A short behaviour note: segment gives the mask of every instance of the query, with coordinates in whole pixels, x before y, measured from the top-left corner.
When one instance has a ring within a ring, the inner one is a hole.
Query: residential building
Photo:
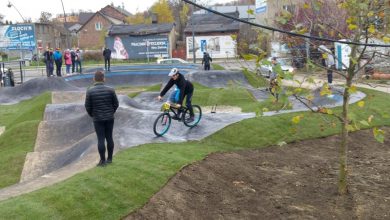
[[[274,26],[275,24],[275,20],[276,16],[284,10],[286,10],[290,12],[290,13],[294,13],[296,9],[298,4],[300,4],[304,2],[304,0],[256,0],[256,7],[255,11],[256,17],[256,22],[263,25]]]
[[[240,23],[234,20],[212,13],[208,13],[206,14],[195,14],[191,16],[185,29],[184,32],[186,39],[186,53],[187,59],[193,58],[194,50],[196,58],[202,58],[204,52],[208,52],[213,58],[229,58],[237,56],[237,39],[233,39],[232,35],[238,36],[240,28]],[[236,18],[240,17],[237,11],[233,13],[225,13]],[[193,43],[193,37],[195,41]]]
[[[238,12],[239,16],[239,19],[250,21],[254,21],[256,17],[255,14],[248,13],[249,10],[255,11],[255,5],[239,5],[235,6],[213,6],[209,7],[209,9],[214,10],[221,13],[231,13]],[[202,9],[201,10],[195,11],[194,14],[206,14],[211,13],[206,10]]]
[[[108,5],[92,15],[80,28],[77,33],[79,38],[78,47],[85,49],[101,49],[104,45],[104,40],[108,29],[113,25],[124,24],[125,22],[125,18],[131,14],[122,8],[115,7],[111,5]]]

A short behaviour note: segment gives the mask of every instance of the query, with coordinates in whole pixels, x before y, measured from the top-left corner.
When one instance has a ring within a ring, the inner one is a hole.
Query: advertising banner
[[[16,24],[12,25],[0,25],[0,49],[13,50],[35,50],[36,45],[35,40],[35,36],[34,25],[30,24]]]
[[[267,0],[256,0],[256,6],[255,4],[256,9],[256,13],[258,14],[263,13],[265,13],[267,9]]]
[[[202,58],[204,52],[209,53],[212,58],[231,58],[236,56],[236,43],[231,36],[224,35],[226,36],[195,36],[195,44],[193,44],[193,37],[186,37],[187,47],[187,59],[193,58],[193,45],[195,45],[195,53],[196,58]]]
[[[141,59],[152,58],[169,57],[169,42],[168,37],[162,36],[121,36],[111,36],[106,38],[106,45],[110,48],[112,52],[111,57],[114,59]]]

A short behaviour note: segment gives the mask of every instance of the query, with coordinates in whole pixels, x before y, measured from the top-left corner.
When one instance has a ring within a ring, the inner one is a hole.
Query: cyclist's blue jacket
[[[171,78],[167,84],[162,91],[161,90],[160,96],[164,96],[169,90],[173,85],[175,85],[179,88],[180,92],[180,97],[177,103],[181,105],[182,105],[185,95],[192,94],[194,89],[192,83],[184,78],[184,77],[180,72],[179,74],[178,72],[179,76],[176,81]]]

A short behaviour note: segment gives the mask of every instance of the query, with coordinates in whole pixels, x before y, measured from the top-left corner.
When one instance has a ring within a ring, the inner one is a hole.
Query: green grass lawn
[[[200,141],[181,143],[172,143],[150,144],[143,145],[119,152],[114,158],[114,164],[104,168],[95,168],[79,174],[65,181],[31,193],[0,202],[0,216],[4,219],[118,219],[144,205],[152,195],[160,190],[170,178],[184,166],[202,159],[207,155],[214,152],[222,152],[245,149],[261,148],[276,144],[282,141],[288,142],[331,135],[339,132],[339,126],[334,127],[325,124],[323,116],[306,112],[304,113],[294,113],[269,117],[259,117],[245,120],[231,125]],[[355,112],[355,116],[359,120],[367,119],[370,115],[374,115],[373,125],[390,125],[390,117],[380,117],[386,115],[390,105],[387,94],[367,90],[363,90],[368,96],[365,100],[367,109],[363,110],[356,105],[351,105],[351,110]],[[291,119],[298,114],[304,116],[300,124],[292,124]],[[329,116],[325,118],[331,122],[335,120]],[[341,111],[338,107],[334,112]]]
[[[215,70],[225,70],[225,68],[218,64],[214,63],[211,64],[212,68],[210,69]]]
[[[1,159],[0,168],[0,188],[14,184],[19,181],[27,152],[33,151],[37,133],[38,126],[43,117],[43,114],[46,104],[51,102],[51,93],[45,93],[41,95],[29,100],[13,105],[4,105],[0,106],[0,126],[5,126],[6,128],[5,132],[0,137],[0,161]]]

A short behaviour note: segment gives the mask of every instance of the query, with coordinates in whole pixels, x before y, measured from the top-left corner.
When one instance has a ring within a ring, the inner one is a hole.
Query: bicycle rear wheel
[[[168,131],[171,124],[171,116],[169,115],[170,114],[166,112],[161,114],[155,119],[153,130],[156,136],[162,136]]]
[[[195,127],[200,121],[202,117],[202,111],[200,106],[196,105],[192,105],[194,114],[193,120],[191,120],[190,111],[189,109],[186,109],[183,116],[184,120],[183,119],[184,124],[188,127]]]

